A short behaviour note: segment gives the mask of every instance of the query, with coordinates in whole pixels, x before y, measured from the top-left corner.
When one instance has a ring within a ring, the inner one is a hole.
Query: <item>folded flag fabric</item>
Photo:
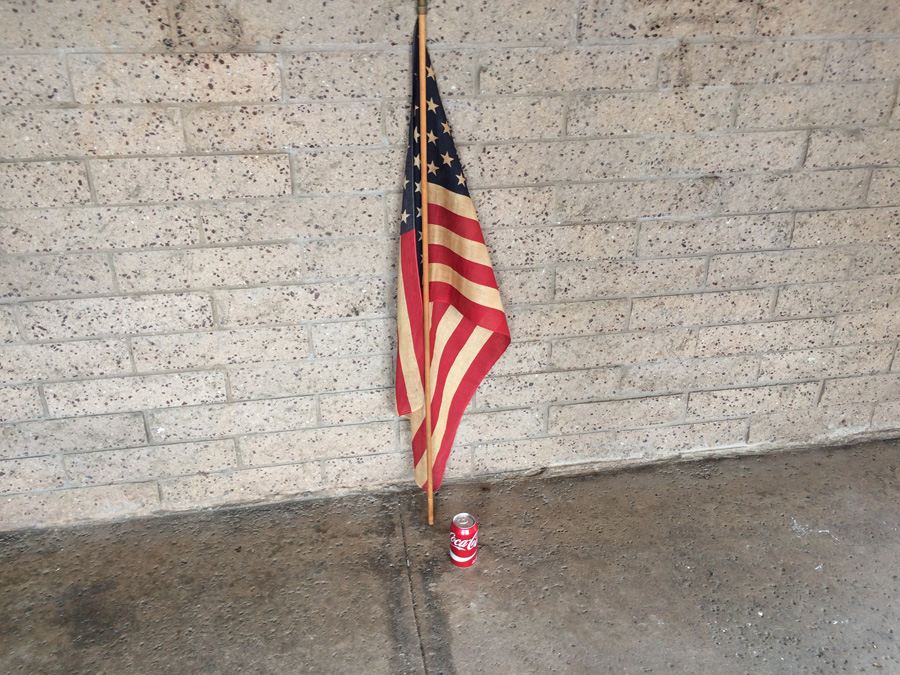
[[[482,380],[510,343],[510,333],[493,269],[439,93],[430,57],[426,58],[427,129],[423,139],[419,129],[419,84],[416,54],[417,31],[413,40],[413,62],[412,93],[400,229],[400,245],[398,278],[396,396],[397,413],[410,418],[416,482],[424,488],[427,480],[424,369],[422,222],[421,198],[423,177],[427,182],[431,323],[431,410],[434,490],[439,488],[462,415]],[[427,167],[420,166],[420,144],[427,143]]]

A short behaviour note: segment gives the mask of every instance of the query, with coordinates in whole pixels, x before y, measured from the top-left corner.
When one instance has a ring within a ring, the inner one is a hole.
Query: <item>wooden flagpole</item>
[[[417,0],[418,22],[418,55],[420,178],[422,230],[422,264],[424,351],[424,379],[427,483],[427,511],[429,527],[434,524],[433,453],[431,413],[432,394],[431,389],[431,318],[430,295],[429,236],[429,224],[428,207],[427,108],[426,85],[427,81],[426,64],[426,30],[427,0]]]

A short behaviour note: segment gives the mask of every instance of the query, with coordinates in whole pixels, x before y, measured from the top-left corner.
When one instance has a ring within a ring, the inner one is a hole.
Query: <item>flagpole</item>
[[[432,395],[431,388],[431,335],[429,242],[428,189],[427,127],[426,66],[426,30],[427,0],[417,0],[418,24],[418,56],[420,179],[422,230],[422,264],[424,356],[425,428],[426,432],[427,494],[427,511],[429,527],[434,524],[433,454],[431,412]]]

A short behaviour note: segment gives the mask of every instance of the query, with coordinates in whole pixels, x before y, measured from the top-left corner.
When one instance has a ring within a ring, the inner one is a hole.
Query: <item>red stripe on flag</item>
[[[468,319],[487,329],[509,336],[509,330],[504,312],[491,308],[486,307],[470,300],[464,296],[452,285],[442,282],[431,282],[431,289],[432,298],[435,303],[439,302],[453,305]]]
[[[429,221],[433,224],[439,225],[444,227],[463,237],[480,243],[484,243],[483,235],[478,221],[461,216],[446,208],[440,205],[429,202]]]
[[[497,288],[496,280],[492,267],[473,262],[456,254],[453,250],[438,244],[429,244],[429,258],[431,263],[445,264],[472,281],[484,285]]]
[[[459,386],[447,414],[447,425],[441,448],[437,450],[433,472],[433,482],[435,491],[441,486],[445,469],[462,416],[477,388],[496,361],[503,354],[510,342],[509,335],[495,333],[487,341],[471,365]]]

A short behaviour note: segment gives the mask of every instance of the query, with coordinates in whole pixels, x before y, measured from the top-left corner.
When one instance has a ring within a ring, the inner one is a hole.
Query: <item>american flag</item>
[[[431,315],[431,369],[433,469],[433,489],[438,490],[461,418],[480,382],[510,343],[510,334],[492,266],[441,99],[430,57],[426,56],[427,127],[425,136],[429,161],[426,168],[430,243],[429,252]],[[416,482],[424,488],[427,478],[424,372],[421,187],[418,68],[416,54],[417,30],[413,42],[413,84],[400,230],[400,261],[398,275],[398,348],[396,374],[396,401],[398,414],[410,417]]]

